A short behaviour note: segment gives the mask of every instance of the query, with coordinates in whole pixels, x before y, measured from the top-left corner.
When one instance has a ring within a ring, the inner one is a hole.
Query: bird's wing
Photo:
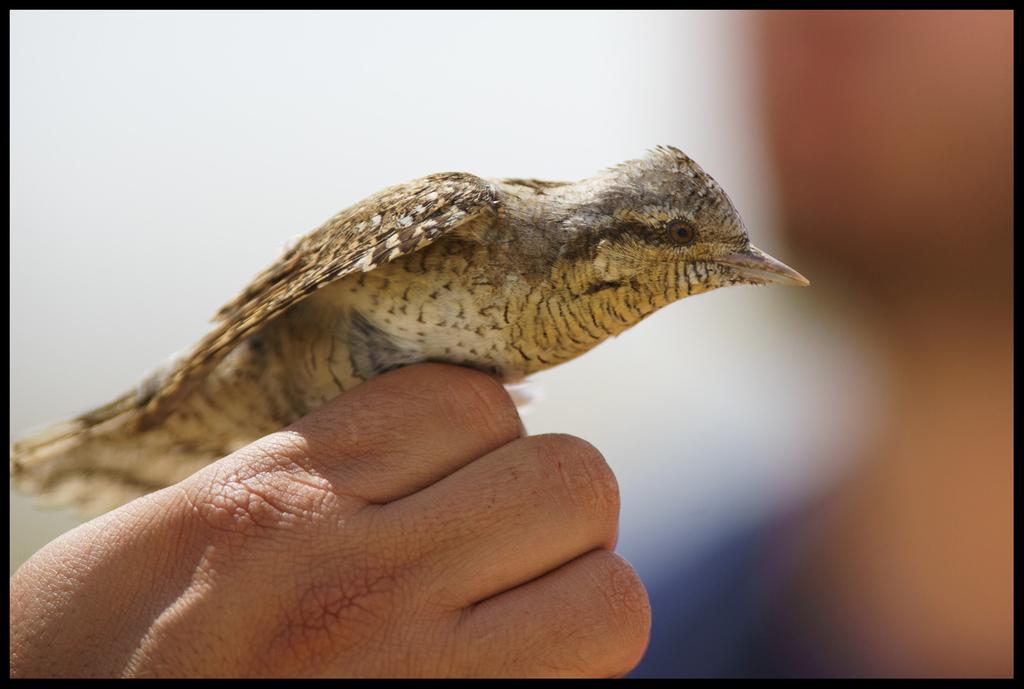
[[[441,236],[480,220],[495,219],[498,208],[497,193],[493,185],[475,176],[463,173],[440,173],[384,190],[333,217],[289,248],[276,263],[261,273],[233,300],[220,309],[215,318],[218,326],[199,342],[193,350],[175,366],[148,400],[139,400],[145,406],[139,421],[140,430],[154,426],[245,337],[290,307],[324,286],[349,274],[369,271],[377,266],[423,248]]]
[[[535,195],[544,195],[548,189],[553,189],[571,184],[570,182],[560,181],[548,181],[533,179],[511,178],[498,180],[505,184],[521,187],[526,187],[532,190]]]

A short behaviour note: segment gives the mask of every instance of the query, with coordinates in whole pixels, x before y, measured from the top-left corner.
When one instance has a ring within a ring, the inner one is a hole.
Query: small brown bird
[[[21,491],[44,494],[51,503],[72,504],[94,513],[179,481],[206,464],[309,413],[339,393],[391,368],[423,361],[447,362],[482,369],[509,383],[576,357],[675,300],[731,284],[810,284],[800,274],[751,245],[739,215],[722,188],[682,151],[665,146],[577,183],[517,179],[487,180],[465,173],[439,173],[386,189],[336,215],[301,239],[215,315],[216,325],[195,347],[110,404],[12,444],[11,481]]]

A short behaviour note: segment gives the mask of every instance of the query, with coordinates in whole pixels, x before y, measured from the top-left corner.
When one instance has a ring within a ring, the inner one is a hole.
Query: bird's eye
[[[673,242],[679,245],[687,245],[692,243],[696,238],[696,232],[692,225],[684,221],[672,221],[667,227],[667,230],[670,238]]]

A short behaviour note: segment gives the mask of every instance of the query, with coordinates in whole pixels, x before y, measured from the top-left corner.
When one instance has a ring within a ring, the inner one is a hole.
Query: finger
[[[649,602],[641,581],[627,561],[604,549],[593,551],[542,577],[464,610],[458,623],[459,647],[464,649],[463,663],[465,674],[494,674],[493,668],[502,668],[501,674],[520,676],[574,676],[613,677],[628,673],[643,656],[649,637],[651,620]]]
[[[426,594],[441,607],[455,610],[528,581],[596,548],[613,546],[617,530],[619,495],[615,477],[599,452],[591,444],[569,435],[543,435],[524,438],[505,446],[472,463],[426,489],[383,508],[378,523],[394,524],[395,534],[384,532],[382,538],[403,538]]]
[[[511,399],[496,379],[469,368],[437,364],[423,364],[403,368],[376,377],[342,395],[280,432],[259,440],[275,453],[282,453],[311,471],[326,476],[338,492],[377,504],[407,496],[437,481],[475,459],[523,435],[522,425]]]

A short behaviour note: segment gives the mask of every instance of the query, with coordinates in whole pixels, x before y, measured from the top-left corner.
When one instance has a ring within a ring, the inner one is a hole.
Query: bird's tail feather
[[[132,391],[110,403],[71,420],[59,423],[14,442],[10,451],[11,485],[20,492],[37,495],[45,506],[71,506],[88,515],[98,514],[145,494],[177,482],[216,457],[183,444],[170,427],[161,427],[139,434],[136,427],[140,407],[138,395]]]

